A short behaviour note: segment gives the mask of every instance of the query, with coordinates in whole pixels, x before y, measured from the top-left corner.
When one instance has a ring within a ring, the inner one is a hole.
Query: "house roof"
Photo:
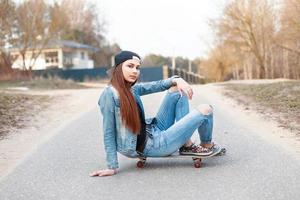
[[[82,49],[86,49],[92,51],[96,51],[99,49],[92,46],[80,43],[74,41],[66,40],[51,40],[46,47],[49,48],[60,48],[58,47],[62,48],[66,47],[69,48]]]
[[[74,41],[66,40],[50,40],[46,46],[45,45],[44,49],[61,48],[65,48],[80,49],[85,49],[94,52],[99,50],[98,48],[88,45],[80,43]],[[10,49],[10,51],[14,51],[19,49],[19,47],[14,47]],[[28,50],[32,50],[33,48],[34,47],[29,47]],[[38,49],[40,47],[35,47],[35,49]]]

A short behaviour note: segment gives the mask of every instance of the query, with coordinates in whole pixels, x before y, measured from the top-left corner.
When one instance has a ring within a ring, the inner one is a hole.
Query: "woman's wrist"
[[[179,78],[180,80],[180,77],[176,75],[172,77],[172,86],[177,86],[177,82]]]
[[[176,83],[175,77],[172,81],[172,86],[177,86],[177,81]]]

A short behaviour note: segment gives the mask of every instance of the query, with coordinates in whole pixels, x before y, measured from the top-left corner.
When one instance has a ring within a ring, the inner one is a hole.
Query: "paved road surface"
[[[0,200],[8,199],[13,200],[24,199],[28,200],[56,199],[106,199],[138,200],[145,199],[212,199],[216,200],[251,199],[300,199],[300,168],[299,155],[291,153],[261,136],[261,131],[254,126],[249,126],[249,122],[239,116],[236,110],[222,104],[222,99],[209,92],[201,86],[197,86],[191,106],[206,102],[215,106],[215,140],[220,144],[227,147],[228,152],[226,156],[212,158],[205,161],[203,168],[197,169],[193,167],[193,162],[189,159],[149,159],[147,167],[141,170],[136,168],[136,161],[119,155],[120,171],[116,176],[91,178],[87,175],[93,170],[105,167],[101,128],[99,113],[97,108],[86,113],[63,129],[47,142],[41,145],[29,156],[10,174],[2,179],[0,183]],[[157,110],[163,96],[162,93],[144,97],[147,115],[153,115]]]

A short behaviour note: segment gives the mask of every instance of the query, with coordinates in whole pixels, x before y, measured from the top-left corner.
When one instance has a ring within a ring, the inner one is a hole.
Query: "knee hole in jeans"
[[[208,115],[213,112],[212,106],[208,104],[201,104],[196,108],[204,115]]]

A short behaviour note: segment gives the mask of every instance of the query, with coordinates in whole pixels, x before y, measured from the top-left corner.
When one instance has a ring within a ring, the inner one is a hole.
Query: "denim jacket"
[[[104,89],[101,95],[98,102],[103,118],[103,130],[104,144],[106,155],[107,168],[111,169],[115,169],[119,167],[118,165],[117,152],[118,152],[128,157],[137,157],[136,147],[137,141],[137,135],[133,133],[125,127],[122,123],[120,111],[120,107],[119,96],[117,90],[113,86],[109,85]],[[140,106],[144,115],[144,110],[142,102],[140,96],[163,91],[168,89],[172,86],[173,82],[173,78],[178,76],[174,76],[163,80],[144,83],[139,83],[132,86],[131,91],[135,99]],[[145,123],[151,123],[148,118]]]

